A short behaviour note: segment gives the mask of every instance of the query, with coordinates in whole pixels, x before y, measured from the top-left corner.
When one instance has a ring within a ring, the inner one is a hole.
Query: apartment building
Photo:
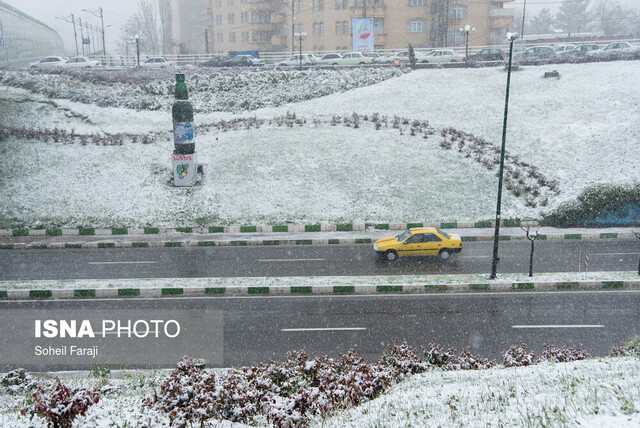
[[[255,50],[260,51],[298,51],[301,44],[303,51],[321,53],[327,51],[352,51],[352,19],[365,17],[373,19],[374,46],[376,50],[393,49],[405,49],[410,42],[417,48],[464,46],[466,37],[465,25],[469,25],[469,46],[480,46],[502,43],[506,33],[514,27],[514,15],[513,0],[265,0],[209,0],[204,13],[209,52],[224,53],[231,51]]]

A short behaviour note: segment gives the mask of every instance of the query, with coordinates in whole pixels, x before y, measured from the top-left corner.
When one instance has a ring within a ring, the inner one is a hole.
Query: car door
[[[426,245],[424,242],[424,238],[422,233],[414,233],[405,240],[399,250],[399,256],[418,256],[427,254],[426,249]]]
[[[424,255],[438,255],[440,251],[443,247],[443,241],[438,235],[434,233],[429,232],[423,234],[423,238],[424,242],[423,246],[424,248]]]

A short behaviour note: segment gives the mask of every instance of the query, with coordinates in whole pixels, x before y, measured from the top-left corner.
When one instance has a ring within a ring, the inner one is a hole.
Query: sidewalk
[[[0,230],[0,249],[37,248],[106,248],[129,247],[263,245],[317,245],[340,244],[369,244],[380,238],[396,235],[412,224],[385,225],[389,229],[378,229],[378,225],[348,225],[343,231],[337,230],[340,226],[332,225],[315,226],[311,228],[297,225],[285,226],[289,231],[284,232],[276,231],[278,226],[232,226],[221,228],[175,228],[113,229],[62,229]],[[612,228],[557,228],[532,226],[531,233],[538,232],[537,240],[586,240],[609,239],[634,239],[633,228],[618,227]],[[446,232],[459,234],[464,241],[486,241],[493,240],[495,231],[493,227],[455,227],[443,228]],[[500,227],[500,240],[519,240],[526,239],[526,232],[520,227]]]

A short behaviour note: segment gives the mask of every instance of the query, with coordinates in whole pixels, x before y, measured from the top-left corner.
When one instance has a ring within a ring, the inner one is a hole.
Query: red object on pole
[[[589,260],[589,255],[590,254],[586,253],[585,264],[585,270],[588,270]]]

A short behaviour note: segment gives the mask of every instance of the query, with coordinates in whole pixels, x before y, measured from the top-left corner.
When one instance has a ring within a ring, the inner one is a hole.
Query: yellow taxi
[[[462,244],[460,236],[456,234],[450,234],[439,229],[430,227],[422,227],[418,228],[411,228],[394,237],[389,237],[380,239],[375,242],[374,247],[375,252],[384,260],[393,261],[400,257],[413,256],[437,256],[444,260],[448,260],[452,254],[461,252],[462,248]]]

